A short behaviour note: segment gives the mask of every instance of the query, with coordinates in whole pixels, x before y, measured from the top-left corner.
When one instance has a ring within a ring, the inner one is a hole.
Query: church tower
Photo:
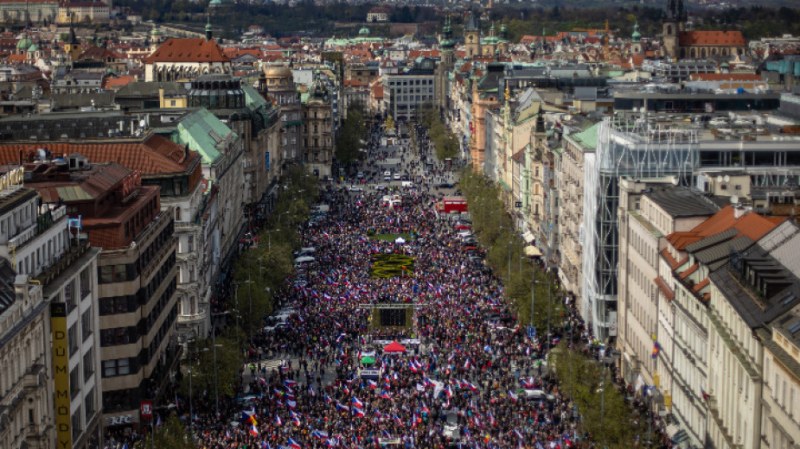
[[[683,4],[683,0],[668,0],[666,18],[662,25],[664,55],[674,60],[678,59],[680,47],[679,38],[680,32],[684,30],[684,25],[686,17],[686,13]]]
[[[475,58],[481,56],[480,29],[478,22],[471,10],[464,27],[464,33],[466,57],[471,58]]]
[[[448,109],[448,82],[449,74],[453,69],[455,60],[454,53],[455,42],[453,39],[450,17],[448,16],[443,27],[439,44],[441,52],[441,58],[435,70],[434,77],[434,92],[436,104],[441,114]]]
[[[642,52],[641,34],[639,30],[638,20],[634,25],[633,30],[631,37],[631,54],[641,54]]]

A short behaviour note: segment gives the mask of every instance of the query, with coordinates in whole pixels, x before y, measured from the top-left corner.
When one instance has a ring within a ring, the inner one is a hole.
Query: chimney
[[[746,214],[747,210],[747,208],[746,208],[740,204],[736,204],[735,206],[734,204],[734,218],[738,220],[740,218]]]

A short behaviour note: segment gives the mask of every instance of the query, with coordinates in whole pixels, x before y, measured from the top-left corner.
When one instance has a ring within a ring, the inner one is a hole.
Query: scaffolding
[[[595,336],[603,340],[616,336],[616,309],[618,254],[618,230],[619,180],[623,177],[637,179],[672,177],[677,185],[692,185],[692,177],[699,164],[698,127],[654,120],[646,115],[620,114],[610,118],[606,118],[598,130],[598,141],[596,154],[585,154],[585,184],[583,224],[584,232],[582,269],[583,273],[583,300],[581,306],[582,315],[592,328]]]

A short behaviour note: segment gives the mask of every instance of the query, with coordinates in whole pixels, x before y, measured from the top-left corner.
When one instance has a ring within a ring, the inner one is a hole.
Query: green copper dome
[[[361,36],[367,36],[371,33],[370,32],[369,28],[365,27],[363,27],[359,30],[358,34]]]
[[[640,42],[641,38],[641,34],[639,31],[639,26],[637,21],[634,25],[634,30],[632,34],[631,38],[633,42]]]
[[[23,35],[18,42],[16,46],[17,50],[27,50],[33,43],[31,39],[26,35],[28,34],[23,34]]]

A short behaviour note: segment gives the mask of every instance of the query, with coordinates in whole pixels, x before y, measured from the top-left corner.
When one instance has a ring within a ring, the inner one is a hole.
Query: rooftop
[[[685,187],[671,187],[653,188],[649,191],[645,191],[645,196],[650,199],[674,218],[705,216],[712,216],[718,209],[702,195],[700,193]]]

